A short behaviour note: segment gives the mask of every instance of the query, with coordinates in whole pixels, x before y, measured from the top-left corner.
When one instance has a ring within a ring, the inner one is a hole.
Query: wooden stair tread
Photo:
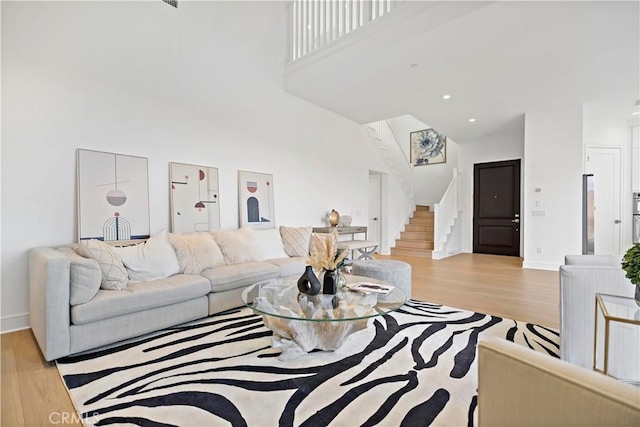
[[[431,258],[434,247],[434,215],[429,206],[417,205],[410,219],[408,224],[405,225],[405,229],[400,234],[400,239],[395,240],[395,246],[391,248],[391,253],[395,255],[400,255],[424,258]]]
[[[397,255],[408,256],[420,258],[432,258],[432,251],[430,250],[411,249],[403,248],[391,248],[391,255]]]

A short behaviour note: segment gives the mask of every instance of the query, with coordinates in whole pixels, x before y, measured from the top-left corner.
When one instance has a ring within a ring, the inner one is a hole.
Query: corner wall
[[[561,265],[566,254],[581,254],[581,215],[583,156],[583,104],[573,104],[566,106],[527,113],[525,117],[524,192],[523,228],[525,232],[524,241],[523,268],[533,268],[555,270]],[[545,212],[545,216],[532,216],[532,210]]]

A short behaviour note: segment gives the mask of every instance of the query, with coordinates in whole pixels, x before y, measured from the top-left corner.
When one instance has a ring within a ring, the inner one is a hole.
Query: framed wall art
[[[446,162],[446,137],[432,128],[421,130],[410,133],[410,142],[411,164],[414,166],[437,164]]]
[[[239,171],[239,204],[240,226],[248,226],[256,229],[275,228],[274,194],[273,175],[269,174],[244,171]]]
[[[218,168],[170,162],[170,180],[171,228],[174,233],[188,233],[220,229]]]
[[[148,177],[148,158],[96,151],[77,149],[78,214],[79,240],[94,239],[110,241],[148,238],[150,234]]]

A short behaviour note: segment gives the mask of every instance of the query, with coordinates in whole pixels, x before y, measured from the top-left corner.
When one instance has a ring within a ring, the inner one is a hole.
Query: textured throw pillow
[[[227,264],[237,264],[245,262],[256,261],[262,260],[257,247],[255,233],[253,229],[247,227],[243,227],[236,231],[217,231],[212,233],[222,252],[225,260]]]
[[[130,246],[118,247],[113,248],[122,261],[128,273],[129,279],[133,281],[149,281],[161,279],[177,274],[180,270],[180,266],[175,252],[168,240],[166,231],[163,229],[151,236],[146,242]]]
[[[100,266],[96,260],[80,256],[71,247],[62,247],[57,250],[66,255],[70,261],[70,304],[73,306],[85,303],[89,301],[96,295],[100,288],[102,279],[102,272]]]
[[[259,256],[265,260],[271,259],[288,258],[288,254],[285,252],[281,236],[279,230],[275,228],[270,229],[263,229],[254,231],[256,245]]]
[[[100,267],[102,275],[101,288],[109,290],[118,290],[125,289],[129,280],[127,272],[124,266],[118,256],[110,245],[98,240],[91,239],[81,241],[79,247],[79,253],[84,257],[96,260]]]
[[[220,248],[210,234],[206,232],[198,232],[189,234],[179,234],[169,233],[168,238],[176,253],[180,268],[180,272],[186,274],[200,274],[203,270],[224,264],[224,259]]]
[[[280,232],[285,251],[290,256],[308,257],[309,253],[309,248],[312,231],[312,227],[290,227],[280,226]]]

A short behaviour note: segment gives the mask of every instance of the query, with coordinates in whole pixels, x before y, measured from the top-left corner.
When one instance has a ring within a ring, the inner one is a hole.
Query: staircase
[[[409,224],[405,225],[405,231],[401,232],[401,238],[395,241],[395,246],[391,248],[391,254],[423,258],[431,258],[434,247],[434,215],[429,206],[417,206],[412,216],[409,221]]]

